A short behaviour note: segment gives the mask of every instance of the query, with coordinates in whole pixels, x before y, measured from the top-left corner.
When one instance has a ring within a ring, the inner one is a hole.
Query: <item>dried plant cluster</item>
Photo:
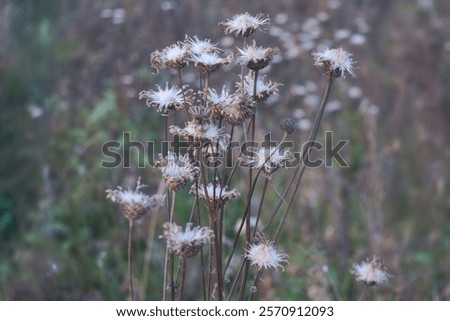
[[[288,262],[288,255],[278,248],[276,243],[287,214],[297,193],[306,166],[301,161],[292,172],[292,176],[283,193],[274,197],[280,201],[273,212],[265,213],[264,202],[269,191],[268,183],[274,183],[277,173],[296,160],[292,151],[282,146],[286,138],[295,132],[297,122],[287,117],[280,122],[282,140],[272,147],[258,146],[250,150],[246,149],[247,142],[256,142],[263,139],[256,137],[258,122],[258,109],[271,95],[277,95],[281,84],[260,74],[279,52],[278,48],[260,46],[250,37],[259,30],[264,30],[271,20],[267,15],[261,14],[253,16],[245,12],[219,24],[223,26],[226,34],[233,34],[240,39],[239,45],[234,52],[227,52],[209,39],[200,39],[196,36],[186,36],[184,40],[155,51],[150,55],[150,65],[159,74],[162,69],[172,69],[177,76],[174,84],[166,83],[141,92],[139,98],[145,100],[147,106],[158,112],[165,127],[165,140],[171,140],[175,137],[186,142],[189,147],[182,151],[164,150],[155,164],[160,170],[166,189],[167,217],[160,233],[166,244],[162,300],[183,298],[184,285],[189,274],[187,260],[200,260],[203,289],[198,293],[203,293],[205,300],[246,299],[252,297],[258,288],[262,271],[270,269],[284,271],[284,267]],[[328,96],[334,79],[344,78],[346,74],[354,75],[354,62],[349,53],[339,48],[312,53],[314,64],[320,68],[328,79],[327,88],[309,139],[312,143],[316,137]],[[164,199],[162,195],[146,196],[139,190],[143,187],[139,180],[135,191],[119,189],[106,191],[109,199],[120,204],[124,215],[131,223]],[[235,88],[211,88],[209,78],[228,65],[235,65],[236,73]],[[363,264],[353,266],[358,279],[368,284],[381,284],[388,280],[372,264],[367,267]],[[192,209],[187,222],[181,221],[183,217],[177,211],[177,193],[185,189],[189,190],[182,197],[191,196]],[[199,88],[191,88],[183,83],[183,72],[184,68],[194,68],[198,75]],[[240,217],[234,236],[225,233],[236,223],[229,220],[231,210]],[[238,141],[240,148],[235,157],[231,157],[236,151],[231,149],[230,141]],[[223,158],[232,159],[232,166],[224,166]],[[308,145],[301,156],[303,160],[310,150]],[[224,239],[232,239],[231,244],[225,245]],[[132,282],[131,265],[129,261],[130,283]],[[263,225],[262,221],[267,219],[268,223]],[[131,285],[130,290],[133,299],[133,289]]]

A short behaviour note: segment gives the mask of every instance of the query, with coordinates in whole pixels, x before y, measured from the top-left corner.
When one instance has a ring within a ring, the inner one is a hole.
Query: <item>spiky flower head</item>
[[[188,61],[189,50],[187,44],[184,42],[178,42],[163,49],[161,52],[157,50],[151,54],[150,61],[150,66],[158,71],[163,66],[177,70],[179,70],[186,66]]]
[[[369,286],[379,286],[387,283],[392,276],[387,272],[387,268],[384,264],[382,259],[378,257],[374,256],[370,262],[368,259],[358,264],[356,263],[353,264],[351,272],[355,277],[357,281],[362,282]]]
[[[267,83],[265,80],[265,76],[258,78],[256,82],[256,92],[255,90],[254,77],[255,77],[253,72],[250,73],[244,77],[243,81],[235,83],[239,92],[245,92],[246,95],[250,96],[257,102],[262,102],[272,95],[278,93],[278,87],[282,84],[273,82],[270,79]]]
[[[222,110],[222,115],[228,123],[234,126],[240,125],[246,120],[253,116],[255,112],[255,101],[251,96],[244,92],[242,92],[237,95],[233,95],[233,99],[232,103],[226,106]]]
[[[256,151],[252,151],[247,154],[241,157],[241,162],[242,166],[251,168],[260,169],[269,177],[276,172],[279,168],[286,167],[287,163],[294,161],[295,158],[292,152],[287,149],[281,149],[278,147],[259,147]]]
[[[170,126],[169,130],[171,134],[180,136],[188,139],[189,144],[193,147],[200,147],[208,143],[213,142],[217,142],[220,140],[227,140],[229,136],[228,134],[223,134],[222,129],[211,123],[207,122],[200,122],[195,119],[194,120],[187,122],[185,127],[183,128],[174,125]]]
[[[282,131],[288,134],[290,134],[295,131],[297,125],[295,120],[291,118],[285,118],[281,121],[280,126]]]
[[[273,268],[276,269],[281,268],[284,272],[284,267],[280,264],[287,261],[288,255],[283,252],[276,249],[274,243],[264,238],[258,239],[249,244],[248,248],[246,249],[245,258],[250,261],[251,265],[255,265],[259,268],[257,270]]]
[[[214,120],[219,120],[222,115],[222,113],[223,109],[229,106],[233,103],[234,97],[234,95],[231,95],[224,85],[220,94],[214,89],[210,88],[208,97],[211,104],[211,115]]]
[[[156,194],[150,197],[139,190],[147,185],[143,185],[142,186],[140,176],[137,181],[136,187],[134,191],[129,188],[125,190],[120,186],[116,187],[116,189],[107,189],[106,192],[107,193],[106,197],[111,200],[111,201],[120,205],[122,212],[125,217],[130,220],[135,220],[140,218],[147,213],[150,208],[162,205],[164,200],[164,195]]]
[[[348,73],[354,77],[355,77],[353,64],[357,63],[350,57],[353,55],[345,51],[341,47],[336,49],[326,49],[322,51],[318,52],[313,52],[312,55],[314,59],[314,65],[322,69],[323,72],[326,76],[334,78],[345,78],[346,73]]]
[[[191,182],[198,177],[199,173],[199,168],[193,165],[189,161],[189,155],[187,154],[179,157],[173,152],[169,151],[167,156],[164,159],[161,154],[158,161],[154,165],[160,168],[165,183],[167,187],[170,191],[177,191],[181,189],[189,182]]]
[[[265,68],[272,60],[274,55],[279,52],[279,48],[265,48],[257,46],[256,47],[255,40],[252,45],[248,45],[243,49],[238,48],[240,55],[236,59],[237,63],[241,65],[246,66],[252,70],[259,70]]]
[[[207,227],[202,227],[198,226],[192,229],[192,223],[187,223],[185,231],[183,231],[182,227],[172,223],[167,222],[163,224],[163,236],[167,241],[167,246],[170,252],[178,256],[187,258],[195,255],[205,245],[211,242],[214,235],[213,231]]]
[[[189,50],[190,54],[193,55],[199,55],[203,53],[213,53],[222,54],[224,51],[218,47],[217,48],[217,44],[211,43],[211,40],[209,39],[200,40],[197,36],[195,36],[191,38],[186,35],[185,43],[187,43]]]
[[[242,36],[247,37],[254,33],[257,30],[262,28],[262,27],[270,22],[269,16],[261,13],[255,16],[253,16],[248,13],[244,13],[242,14],[238,14],[229,19],[225,22],[220,22],[219,25],[224,25],[225,29],[224,30],[225,34],[233,33],[237,36]]]
[[[211,74],[221,67],[228,64],[232,61],[232,54],[222,57],[215,52],[201,52],[203,53],[195,54],[191,55],[189,59],[194,63],[194,68],[198,71],[205,75],[209,75]]]
[[[197,194],[198,197],[202,199],[205,204],[211,209],[216,209],[220,208],[224,206],[226,202],[233,198],[240,196],[240,194],[235,188],[227,192],[227,186],[222,186],[218,182],[207,184],[206,190],[203,185],[199,185],[198,187],[195,185],[192,186],[190,192],[191,193]]]
[[[160,111],[163,116],[167,116],[171,111],[182,109],[184,105],[184,103],[189,104],[189,101],[184,101],[182,89],[175,86],[169,87],[167,82],[164,90],[157,84],[157,90],[141,91],[139,94],[139,99],[146,99],[146,105],[149,107],[156,107],[159,113]]]

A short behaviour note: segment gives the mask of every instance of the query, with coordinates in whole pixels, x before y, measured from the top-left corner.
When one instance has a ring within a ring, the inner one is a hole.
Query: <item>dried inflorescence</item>
[[[362,282],[369,286],[379,286],[384,284],[388,282],[392,275],[387,272],[387,268],[384,264],[382,259],[374,255],[371,261],[367,260],[358,264],[353,264],[351,272],[355,277],[357,281]]]
[[[158,112],[161,112],[161,114],[166,116],[172,111],[182,109],[185,105],[189,105],[190,101],[186,99],[186,95],[183,95],[183,90],[175,86],[169,87],[168,83],[166,83],[165,90],[158,85],[157,86],[157,90],[141,91],[139,94],[139,99],[146,99],[146,105],[149,107],[156,107]]]
[[[174,153],[169,151],[167,156],[164,159],[160,154],[160,159],[154,164],[161,169],[163,178],[168,190],[173,191],[178,191],[182,189],[188,182],[191,182],[197,178],[199,174],[199,168],[195,166],[190,163],[188,154],[179,157]]]
[[[167,246],[170,252],[178,256],[186,258],[194,256],[203,246],[211,242],[214,236],[213,231],[207,227],[198,227],[192,228],[192,223],[188,223],[184,232],[182,227],[174,223],[167,222],[163,224],[164,232],[163,236],[167,241]]]
[[[314,65],[322,69],[323,73],[329,77],[336,78],[345,78],[346,73],[348,73],[354,77],[355,77],[353,64],[357,63],[351,59],[351,54],[345,51],[341,47],[336,49],[326,49],[322,51],[312,53],[314,60]]]
[[[211,209],[217,209],[223,207],[227,201],[236,197],[240,196],[240,194],[235,188],[227,192],[227,186],[221,186],[217,182],[208,184],[205,190],[204,185],[195,186],[197,185],[192,185],[190,192],[195,194],[202,199],[205,204]]]
[[[294,154],[287,149],[281,149],[278,147],[272,147],[268,148],[264,147],[259,147],[256,151],[252,152],[249,151],[248,154],[241,156],[241,162],[242,166],[257,169],[261,169],[269,178],[273,174],[280,168],[286,167],[287,163],[291,162],[295,160]]]
[[[224,142],[228,141],[229,136],[228,134],[224,134],[222,129],[213,124],[209,122],[203,122],[198,120],[194,118],[194,120],[187,122],[185,127],[183,128],[174,125],[170,126],[170,133],[184,138],[188,139],[189,144],[194,147],[202,147],[207,144],[212,143],[216,143],[220,141]]]
[[[260,14],[253,16],[248,13],[238,14],[229,19],[225,22],[220,22],[219,25],[225,25],[225,31],[224,29],[225,34],[233,33],[237,36],[247,37],[254,33],[257,30],[268,24],[270,20],[269,16],[264,14]]]
[[[248,94],[243,92],[233,96],[233,100],[230,105],[226,106],[222,109],[222,115],[229,124],[236,126],[241,124],[248,119],[252,117],[255,113],[255,107],[256,103],[254,99]]]
[[[236,59],[238,64],[245,66],[252,70],[256,71],[265,68],[272,60],[274,55],[279,52],[279,48],[265,48],[256,46],[254,41],[252,45],[248,45],[243,49],[238,48],[240,55]]]
[[[228,56],[223,57],[216,52],[201,52],[203,53],[195,54],[190,56],[189,61],[194,62],[194,68],[198,71],[204,75],[210,75],[221,67],[229,64],[232,60],[232,54],[226,55]]]
[[[243,92],[245,96],[251,97],[257,102],[263,102],[267,100],[271,95],[278,94],[278,89],[281,84],[280,83],[272,82],[271,80],[265,81],[265,76],[257,78],[256,83],[256,88],[255,85],[255,74],[251,72],[245,76],[241,82],[236,83],[237,88],[239,92]]]
[[[284,118],[281,122],[280,124],[281,130],[287,134],[290,134],[294,132],[297,126],[297,124],[295,120],[291,118]]]
[[[149,209],[154,207],[163,205],[164,199],[164,195],[156,194],[152,196],[149,196],[140,191],[145,185],[140,184],[140,176],[137,181],[136,187],[134,191],[129,188],[125,190],[120,186],[116,187],[116,189],[106,189],[107,196],[112,202],[120,204],[122,212],[125,217],[130,220],[135,220],[140,218],[147,213]]]
[[[251,265],[255,265],[259,268],[257,270],[273,268],[276,269],[280,268],[284,271],[284,267],[280,264],[286,262],[287,262],[288,255],[283,252],[276,249],[273,242],[268,240],[261,236],[260,236],[251,243],[248,246],[245,253],[245,258],[249,260]]]
[[[151,67],[157,70],[163,66],[177,70],[181,69],[187,65],[187,59],[189,55],[189,49],[186,43],[180,41],[175,44],[173,44],[163,49],[161,52],[157,50],[151,54],[150,61]]]

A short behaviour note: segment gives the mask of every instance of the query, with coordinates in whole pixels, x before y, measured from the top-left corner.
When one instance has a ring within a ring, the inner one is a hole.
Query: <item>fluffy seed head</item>
[[[160,168],[165,183],[167,187],[170,191],[176,191],[180,190],[189,182],[191,182],[198,177],[199,173],[199,168],[192,165],[189,161],[189,157],[188,153],[183,156],[177,157],[175,153],[169,151],[167,156],[164,159],[160,154],[160,158],[155,165]]]
[[[215,209],[220,208],[224,206],[226,202],[233,198],[240,196],[240,193],[235,189],[227,191],[227,186],[222,187],[217,182],[213,184],[211,183],[207,185],[206,190],[203,185],[199,185],[197,189],[194,184],[191,188],[190,193],[196,194],[198,191],[198,197],[202,199],[205,204],[211,209]]]
[[[265,48],[256,46],[255,42],[253,42],[253,45],[248,45],[243,49],[238,48],[240,55],[236,59],[237,63],[241,65],[246,66],[252,70],[259,70],[265,68],[272,60],[274,55],[279,52],[278,48]]]
[[[122,212],[125,217],[130,220],[135,220],[141,218],[150,208],[163,205],[164,197],[163,195],[156,194],[150,197],[139,190],[146,186],[140,183],[140,176],[137,181],[136,187],[134,191],[129,188],[125,190],[120,185],[115,189],[106,189],[107,196],[105,196],[113,202],[120,204]]]
[[[355,77],[353,64],[357,63],[351,59],[352,54],[345,51],[341,48],[335,49],[326,49],[320,52],[314,52],[312,53],[314,60],[314,65],[322,69],[323,73],[328,76],[334,78],[345,78],[346,73],[348,73]]]
[[[387,274],[387,269],[383,262],[381,258],[374,256],[371,261],[367,260],[358,264],[353,264],[351,272],[355,277],[357,281],[362,282],[369,286],[379,286],[387,283],[392,276],[388,272]]]
[[[241,157],[241,162],[242,166],[247,167],[258,169],[262,168],[262,171],[269,177],[276,172],[279,168],[286,167],[287,163],[294,161],[295,158],[292,152],[287,149],[281,149],[277,147],[272,147],[268,148],[264,147],[259,147],[256,151],[250,152],[249,155],[245,155]]]
[[[245,257],[250,261],[251,265],[256,265],[259,270],[264,269],[272,268],[276,269],[281,268],[284,272],[284,267],[280,264],[287,261],[288,255],[276,249],[273,242],[263,239],[250,243],[246,251]]]
[[[156,107],[158,112],[160,112],[166,116],[170,113],[169,112],[183,108],[184,101],[182,91],[183,90],[175,86],[169,88],[167,82],[164,90],[158,84],[156,90],[143,91],[139,93],[139,99],[146,99],[146,105],[149,107]]]
[[[233,33],[237,36],[242,36],[247,37],[254,33],[258,29],[259,29],[270,22],[269,16],[261,13],[255,16],[253,16],[248,13],[244,13],[242,14],[238,14],[229,19],[225,22],[220,22],[219,25],[225,25],[225,31],[224,29],[225,34]]]
[[[186,40],[184,41],[187,43],[191,55],[199,55],[203,53],[209,53],[216,52],[214,53],[220,54],[224,52],[223,50],[217,47],[217,43],[215,44],[211,43],[211,40],[209,39],[200,40],[197,36],[191,37],[186,36]]]
[[[244,92],[246,96],[250,96],[257,102],[262,102],[267,100],[270,96],[274,94],[278,94],[278,88],[280,85],[280,83],[272,82],[270,79],[267,83],[265,80],[265,76],[258,78],[256,82],[256,92],[254,85],[254,74],[255,73],[251,72],[245,76],[243,82],[236,83],[237,88],[239,92]]]
[[[184,233],[181,226],[179,226],[174,223],[167,222],[163,224],[164,231],[163,236],[167,241],[167,245],[170,252],[181,257],[191,257],[198,253],[202,246],[209,244],[214,235],[213,231],[207,227],[198,227],[192,228],[192,223],[187,224]]]
[[[202,52],[202,53],[191,55],[190,59],[194,64],[195,69],[205,75],[210,75],[221,67],[228,64],[232,61],[232,56],[230,53],[227,57],[222,57],[215,52]]]

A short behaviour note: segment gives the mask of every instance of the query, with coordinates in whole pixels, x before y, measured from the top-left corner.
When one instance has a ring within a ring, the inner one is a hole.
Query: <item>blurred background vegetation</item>
[[[344,1],[335,0],[305,1],[290,0],[266,1],[213,0],[189,1],[174,0],[132,1],[4,0],[0,7],[0,300],[122,300],[127,298],[126,275],[126,222],[112,203],[106,199],[104,190],[118,185],[131,186],[140,174],[151,195],[155,192],[161,175],[153,168],[140,168],[135,161],[131,168],[101,169],[101,145],[108,140],[122,140],[122,132],[130,132],[133,140],[157,140],[161,133],[160,116],[136,97],[140,91],[176,78],[168,72],[153,75],[148,62],[150,53],[184,38],[185,34],[208,38],[228,49],[240,44],[233,36],[226,37],[218,23],[242,12],[268,13],[272,19],[270,28],[256,36],[258,45],[279,47],[281,52],[267,73],[271,80],[283,83],[279,96],[262,107],[259,118],[263,124],[261,131],[277,130],[279,120],[288,116],[298,119],[297,141],[304,141],[325,85],[324,77],[312,65],[311,51],[326,47],[342,47],[353,54],[358,63],[357,78],[336,81],[321,131],[333,130],[335,139],[349,139],[343,152],[350,168],[324,167],[308,170],[299,196],[278,244],[291,258],[284,273],[265,273],[257,298],[288,300],[357,299],[361,290],[349,272],[352,264],[374,254],[383,256],[394,277],[387,286],[374,291],[372,298],[390,300],[450,300],[450,224],[449,171],[450,149],[450,4],[447,0],[387,1],[362,0]],[[155,217],[156,233],[144,298],[150,300],[160,300],[164,244],[158,238],[163,217]],[[135,237],[135,277],[140,281],[150,221],[147,217],[139,223]],[[212,76],[212,85],[219,89],[225,82],[232,86],[237,78]],[[279,186],[281,177],[274,178],[274,187]],[[196,79],[187,74],[186,81]],[[276,203],[276,195],[269,201]]]

